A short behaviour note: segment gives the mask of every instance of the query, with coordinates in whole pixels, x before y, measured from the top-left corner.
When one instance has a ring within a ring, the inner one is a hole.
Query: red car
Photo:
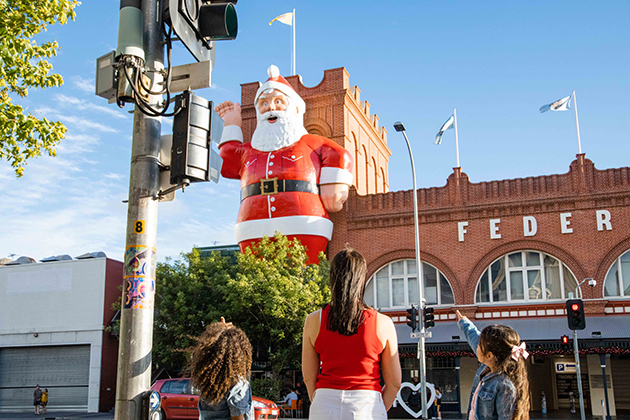
[[[166,420],[175,419],[199,419],[198,403],[199,397],[195,392],[188,377],[179,379],[169,379],[157,380],[150,389],[159,391],[161,399],[162,418]],[[254,396],[253,400],[255,419],[259,420],[270,419],[277,419],[279,416],[279,409],[273,401],[260,398]]]

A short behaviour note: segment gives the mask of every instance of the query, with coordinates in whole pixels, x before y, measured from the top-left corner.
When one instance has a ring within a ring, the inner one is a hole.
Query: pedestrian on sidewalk
[[[307,316],[304,327],[302,361],[303,377],[312,403],[309,420],[334,420],[386,418],[388,409],[392,406],[401,385],[401,372],[396,331],[391,318],[372,309],[363,300],[366,283],[367,266],[364,257],[353,248],[346,248],[337,254],[331,262],[330,275],[331,302],[322,309]],[[380,385],[381,369],[385,386]]]
[[[39,415],[40,413],[40,407],[42,395],[43,393],[38,383],[35,389],[33,394],[34,400],[34,407],[35,415]]]
[[[46,414],[48,399],[49,394],[47,388],[45,388],[42,394],[41,398],[42,414]]]
[[[525,342],[521,342],[519,334],[508,326],[500,325],[489,325],[480,332],[469,319],[456,310],[458,327],[463,331],[470,346],[474,350],[481,365],[474,379],[469,405],[467,420],[527,420],[529,416],[529,384],[525,360],[529,355],[527,351]]]
[[[251,389],[248,378],[251,371],[252,355],[252,348],[250,342],[244,332],[222,318],[222,322],[216,322],[209,325],[204,333],[197,339],[198,343],[192,351],[188,367],[193,386],[199,390],[199,420],[255,420]]]

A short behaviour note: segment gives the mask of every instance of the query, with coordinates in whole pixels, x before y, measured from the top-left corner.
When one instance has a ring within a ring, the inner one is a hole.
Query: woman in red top
[[[393,403],[401,384],[401,371],[397,347],[397,338],[394,325],[390,317],[378,313],[367,305],[363,299],[366,283],[367,266],[364,257],[354,249],[346,248],[332,259],[330,275],[331,302],[321,310],[311,313],[305,321],[303,340],[302,367],[304,380],[312,403],[309,420],[331,420],[387,418],[387,411]],[[385,386],[380,386],[381,371]]]

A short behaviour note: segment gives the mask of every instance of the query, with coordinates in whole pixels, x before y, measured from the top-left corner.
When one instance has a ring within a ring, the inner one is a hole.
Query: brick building
[[[577,384],[572,353],[561,347],[560,336],[570,334],[566,319],[565,302],[583,279],[594,278],[596,287],[583,286],[578,293],[584,300],[587,314],[587,329],[579,331],[582,377],[587,413],[602,415],[601,400],[605,400],[599,354],[604,354],[610,414],[630,410],[630,384],[623,380],[630,371],[630,168],[599,170],[581,153],[564,174],[473,183],[461,168],[455,168],[444,186],[418,190],[422,276],[427,304],[436,308],[437,322],[428,343],[427,379],[443,389],[443,411],[466,411],[477,361],[455,324],[455,307],[481,327],[496,322],[514,327],[528,344],[532,410],[540,410],[540,393],[545,391],[549,410],[568,408],[571,390],[577,397]],[[349,243],[367,258],[370,279],[365,298],[369,304],[392,317],[396,323],[404,377],[407,381],[418,368],[415,343],[405,322],[405,309],[418,300],[414,242],[413,191],[389,192],[387,163],[391,152],[387,146],[387,132],[370,113],[370,103],[360,100],[360,90],[349,85],[349,76],[344,68],[325,70],[322,82],[311,89],[302,85],[299,75],[286,78],[306,102],[305,126],[309,132],[329,137],[349,150],[355,158],[355,180],[343,211],[330,215],[335,227],[328,251],[330,257]],[[256,123],[253,99],[259,83],[242,84],[243,128],[245,140],[250,138]]]

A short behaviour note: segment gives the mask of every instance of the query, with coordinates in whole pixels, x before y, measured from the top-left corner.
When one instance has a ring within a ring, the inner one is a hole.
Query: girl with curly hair
[[[200,397],[199,406],[200,420],[254,420],[254,412],[251,389],[247,378],[251,372],[252,354],[252,347],[245,333],[222,318],[222,322],[216,322],[209,325],[206,330],[198,339],[198,344],[193,348],[188,366],[193,386],[198,389]]]
[[[527,351],[525,342],[521,342],[519,334],[510,327],[503,325],[489,325],[480,332],[470,320],[456,311],[458,326],[464,333],[470,346],[474,349],[481,365],[475,376],[470,399],[467,420],[528,420],[530,404],[529,397],[529,384],[525,360],[529,355]]]

